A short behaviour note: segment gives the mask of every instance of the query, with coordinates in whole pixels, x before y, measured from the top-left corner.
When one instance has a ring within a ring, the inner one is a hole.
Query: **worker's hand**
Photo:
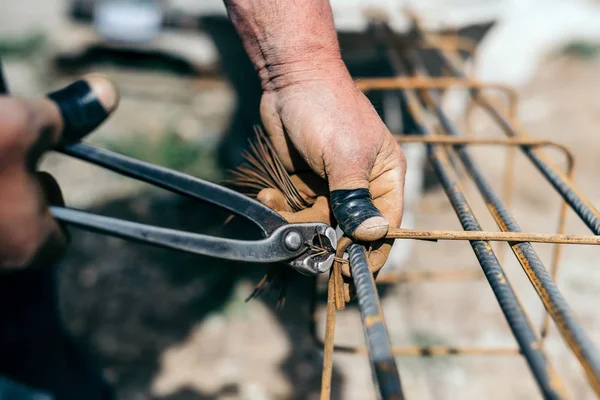
[[[67,241],[64,231],[48,212],[47,204],[62,204],[62,195],[56,182],[49,174],[36,172],[36,164],[44,152],[59,144],[77,140],[97,126],[114,110],[118,102],[118,93],[113,84],[103,78],[92,76],[49,95],[52,100],[46,98],[24,99],[0,96],[0,270],[24,267],[32,264],[55,262],[62,254]]]
[[[367,99],[355,86],[341,58],[331,7],[328,0],[293,1],[285,0],[224,0],[228,13],[261,80],[264,93],[261,104],[262,121],[288,171],[294,173],[312,171],[327,181],[333,213],[345,234],[364,241],[372,241],[384,237],[390,227],[398,227],[402,216],[405,163],[403,153]],[[391,246],[387,244],[371,254],[371,266],[384,263]],[[260,199],[270,203],[264,192]],[[315,204],[321,208],[323,200]]]
[[[333,60],[312,65],[308,56],[305,65],[296,64],[290,68],[287,76],[278,75],[277,84],[266,85],[261,104],[261,114],[264,126],[288,172],[298,174],[293,179],[303,195],[317,199],[312,209],[302,211],[294,215],[286,212],[281,193],[273,189],[264,190],[258,197],[260,201],[281,212],[291,222],[309,222],[319,221],[331,224],[331,206],[335,218],[346,235],[362,241],[372,242],[384,237],[390,227],[399,227],[402,218],[404,180],[406,164],[402,151],[367,99],[356,87],[341,60]],[[391,241],[375,243],[370,254],[371,269],[377,270],[384,264],[391,247]],[[325,197],[317,197],[326,193],[329,188],[330,204]],[[306,173],[313,170],[321,179]]]

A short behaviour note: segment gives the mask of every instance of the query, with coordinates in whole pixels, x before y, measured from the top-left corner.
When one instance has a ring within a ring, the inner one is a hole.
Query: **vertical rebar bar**
[[[534,331],[531,323],[517,297],[489,242],[483,241],[471,241],[471,245],[523,355],[545,399],[561,399],[568,398],[562,382],[549,362],[540,345],[540,341]],[[445,152],[439,147],[431,144],[427,144],[427,150],[432,167],[447,195],[464,229],[468,231],[478,231],[482,230],[455,176],[451,175],[452,167]],[[403,62],[393,48],[388,45],[389,31],[383,24],[375,24],[374,31],[376,38],[386,53],[394,72],[399,75],[407,75]],[[405,101],[413,119],[412,123],[422,135],[429,135],[433,134],[421,117],[422,106],[414,91],[398,91],[401,100]]]
[[[479,241],[472,241],[471,245],[509,325],[526,360],[543,394],[545,399],[555,399],[568,398],[564,390],[564,386],[543,352],[539,344],[539,340],[504,271],[494,253],[489,242]],[[465,230],[482,230],[471,210],[471,208],[456,181],[448,172],[451,167],[444,153],[438,148],[428,144],[430,158],[433,168],[441,183]]]
[[[397,367],[395,362],[376,287],[374,278],[369,268],[364,246],[357,244],[353,244],[348,247],[349,261],[357,297],[372,369],[378,386],[379,392],[383,400],[396,400],[404,399]]]
[[[331,387],[333,371],[333,362],[334,344],[336,319],[335,288],[335,278],[332,270],[328,282],[327,296],[326,315],[326,325],[323,349],[323,367],[321,383],[321,389],[320,400],[329,400],[331,396]],[[313,292],[313,301],[315,301],[317,294]],[[313,286],[315,289],[317,285],[316,278]]]
[[[592,342],[576,319],[572,311],[546,268],[530,243],[510,243],[511,248],[539,296],[545,308],[549,312],[566,342],[581,362],[590,383],[596,394],[600,396],[600,355]],[[502,231],[521,232],[520,227],[502,200],[495,192],[487,181],[480,169],[469,154],[469,150],[463,145],[457,145],[452,147],[476,185],[493,217]],[[451,136],[460,136],[456,127],[442,109],[436,95],[429,90],[424,90],[425,95],[423,100],[429,104],[444,130]],[[408,51],[407,56],[417,75],[427,77],[428,73],[423,62],[415,51]]]
[[[520,146],[525,154],[571,207],[594,234],[600,235],[600,213],[575,187],[558,169],[554,167],[545,154],[541,150],[526,146]],[[487,97],[483,95],[479,89],[471,89],[472,97],[475,102],[485,110],[502,129],[506,135],[511,137],[520,136],[517,127],[497,110]],[[450,59],[444,50],[433,50],[444,66],[448,68],[455,77],[464,78],[465,76],[460,69],[456,67],[456,62]],[[426,39],[428,37],[420,32],[421,36]]]

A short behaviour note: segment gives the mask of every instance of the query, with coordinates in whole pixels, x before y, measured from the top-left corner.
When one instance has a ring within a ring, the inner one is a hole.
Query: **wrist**
[[[328,81],[352,80],[345,65],[341,59],[333,57],[329,58],[322,55],[316,55],[313,57],[308,56],[306,60],[288,60],[280,62],[276,64],[266,64],[257,70],[260,78],[262,87],[264,92],[277,92],[292,86],[309,83]]]
[[[295,1],[281,0],[225,0],[229,16],[239,35],[250,59],[258,73],[265,91],[274,91],[298,82],[339,74],[349,75],[342,61],[330,6],[328,0]]]

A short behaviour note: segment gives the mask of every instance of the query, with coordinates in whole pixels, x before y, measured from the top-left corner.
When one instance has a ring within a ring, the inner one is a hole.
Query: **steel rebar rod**
[[[334,272],[332,268],[328,282],[328,289],[326,310],[326,323],[325,336],[323,348],[323,368],[321,382],[321,389],[320,400],[329,400],[331,396],[331,387],[333,371],[333,361],[335,330],[336,316],[335,291]],[[313,287],[315,291],[317,283],[316,278]],[[316,293],[313,294],[313,299],[316,299]]]
[[[584,369],[590,383],[596,394],[600,396],[600,355],[592,342],[576,319],[572,311],[546,268],[530,243],[533,239],[526,242],[510,244],[511,248],[542,301],[543,305],[552,317],[564,339],[580,361]],[[492,188],[478,166],[471,157],[467,148],[462,145],[452,146],[466,170],[473,180],[500,229],[506,232],[521,232],[520,227],[504,203]],[[427,90],[424,101],[430,105],[443,128],[447,133],[453,136],[459,136],[458,130],[443,111],[435,93]],[[408,56],[416,74],[427,75],[427,71],[422,61],[415,52],[411,51]]]
[[[530,321],[495,254],[489,242],[480,240],[470,242],[470,243],[522,353],[545,399],[561,399],[568,398],[563,384],[541,348],[539,339],[535,333]],[[464,230],[469,231],[483,231],[474,214],[455,176],[451,175],[452,167],[446,155],[439,146],[427,144],[427,150],[430,162],[451,204],[455,211]],[[418,117],[420,113],[421,103],[414,92],[406,90],[396,92],[406,104],[414,125],[422,135],[433,135],[432,130],[427,127],[422,119]],[[375,25],[375,33],[377,41],[385,52],[394,72],[399,75],[407,75],[403,62],[392,48],[388,44],[387,33],[382,25]]]
[[[571,207],[594,234],[600,235],[600,213],[591,203],[588,199],[583,196],[561,171],[554,167],[545,154],[538,149],[524,146],[521,148],[525,154]],[[478,89],[475,88],[471,90],[473,100],[485,110],[503,130],[507,136],[513,137],[522,136],[512,122],[500,113],[488,98]],[[434,50],[433,52],[455,77],[466,78],[464,74],[456,65],[456,61],[451,60],[443,50]],[[427,40],[427,36],[416,27],[422,38]]]
[[[539,345],[539,340],[534,331],[530,321],[520,303],[503,269],[495,255],[489,241],[471,241],[473,249],[504,314],[522,353],[526,360],[543,394],[545,399],[560,399],[569,397],[564,392],[563,385]],[[430,148],[429,153],[431,163],[452,205],[456,211],[463,228],[468,231],[478,231],[482,229],[456,180],[449,173],[451,166],[444,153],[438,149]]]
[[[507,230],[501,232],[479,231],[475,232],[446,230],[422,230],[401,228],[397,229],[392,228],[388,231],[387,238],[402,239],[416,239],[437,241],[438,240],[480,240],[491,241],[518,242],[552,243],[588,245],[600,245],[600,236],[564,234],[535,233]],[[502,225],[500,229],[505,229]],[[495,209],[494,213],[498,212]]]
[[[369,267],[364,246],[357,244],[351,244],[348,249],[349,259],[359,307],[371,363],[373,371],[381,397],[385,400],[404,399],[400,382],[400,378],[393,355],[388,333],[385,324],[374,279]]]

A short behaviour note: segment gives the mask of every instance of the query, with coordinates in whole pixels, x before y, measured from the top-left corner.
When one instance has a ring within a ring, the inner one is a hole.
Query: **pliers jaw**
[[[290,267],[302,274],[312,276],[327,272],[332,267],[335,257],[335,250],[337,246],[337,234],[333,228],[323,223],[311,223],[307,224],[291,224],[297,227],[302,227],[302,236],[304,241],[303,245],[309,249],[300,256],[287,262]]]

